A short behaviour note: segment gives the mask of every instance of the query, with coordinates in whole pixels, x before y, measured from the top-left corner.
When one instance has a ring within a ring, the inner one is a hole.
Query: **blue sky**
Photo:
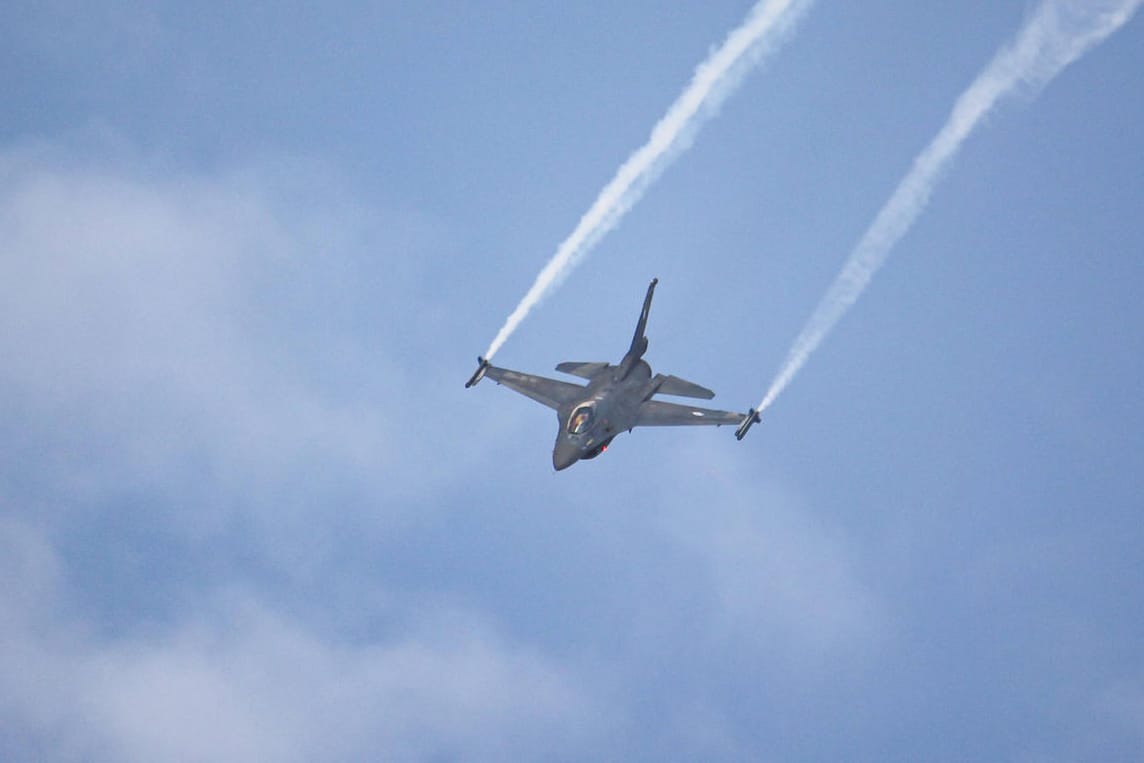
[[[557,246],[709,53],[750,9],[745,2],[578,4],[199,4],[57,1],[0,7],[0,574],[0,758],[15,760],[581,760],[586,759],[1135,761],[1144,747],[1144,499],[1144,421],[1136,390],[1143,366],[1144,28],[1136,17],[1044,88],[1004,102],[969,139],[871,287],[742,444],[727,430],[635,430],[597,459],[554,474],[552,412],[492,384],[462,389],[481,352]],[[742,411],[757,401],[834,274],[967,85],[1030,16],[1035,3],[819,2],[782,47],[751,75],[628,216],[509,340],[496,362],[540,374],[564,360],[617,360],[627,346],[648,279],[661,279],[648,329],[652,367],[713,387],[717,406]]]

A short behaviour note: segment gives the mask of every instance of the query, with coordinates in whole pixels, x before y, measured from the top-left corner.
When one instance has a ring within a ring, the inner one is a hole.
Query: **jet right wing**
[[[725,425],[741,423],[744,418],[743,414],[665,402],[656,400],[649,400],[640,404],[635,426]]]
[[[585,388],[580,385],[523,373],[489,365],[483,375],[554,410],[583,396]]]

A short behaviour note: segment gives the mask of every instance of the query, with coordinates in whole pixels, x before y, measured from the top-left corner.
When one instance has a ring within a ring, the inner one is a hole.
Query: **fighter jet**
[[[485,358],[478,358],[479,366],[465,386],[470,388],[486,377],[555,410],[560,424],[551,461],[558,472],[580,460],[591,459],[604,452],[617,434],[640,426],[723,425],[736,424],[743,431],[757,419],[754,410],[747,415],[661,401],[652,398],[661,394],[703,399],[713,399],[714,391],[671,375],[655,374],[642,358],[648,347],[645,330],[654,290],[659,279],[653,279],[649,286],[630,347],[618,365],[601,362],[561,362],[555,370],[588,380],[587,385],[562,381],[493,366]]]

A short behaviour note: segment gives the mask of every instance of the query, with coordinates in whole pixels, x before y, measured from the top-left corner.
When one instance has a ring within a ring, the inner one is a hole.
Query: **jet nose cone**
[[[576,447],[561,443],[555,448],[553,454],[553,465],[556,470],[560,471],[567,468],[579,460],[579,454]]]

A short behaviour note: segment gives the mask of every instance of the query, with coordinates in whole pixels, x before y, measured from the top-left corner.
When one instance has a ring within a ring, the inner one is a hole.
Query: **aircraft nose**
[[[565,469],[575,463],[579,458],[578,450],[573,446],[567,443],[559,443],[555,448],[553,452],[553,466],[558,471]]]

